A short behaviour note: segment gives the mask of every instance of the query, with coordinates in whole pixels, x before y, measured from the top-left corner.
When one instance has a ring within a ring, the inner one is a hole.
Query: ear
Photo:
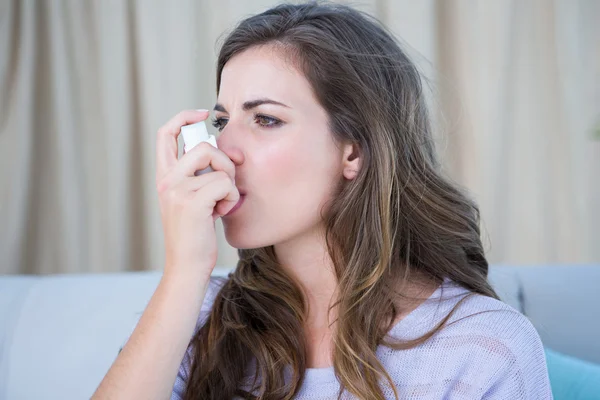
[[[349,143],[344,145],[343,152],[343,156],[342,163],[343,174],[345,178],[350,180],[354,179],[357,175],[360,169],[362,158],[358,144]]]

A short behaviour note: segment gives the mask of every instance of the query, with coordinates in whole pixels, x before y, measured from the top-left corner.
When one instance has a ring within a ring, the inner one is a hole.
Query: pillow
[[[546,348],[545,351],[551,386],[553,394],[555,400],[596,400],[600,399],[600,366],[593,363],[559,353],[550,349]]]

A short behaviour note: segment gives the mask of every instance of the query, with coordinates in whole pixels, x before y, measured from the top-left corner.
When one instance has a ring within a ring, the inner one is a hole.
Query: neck
[[[334,326],[330,324],[338,317],[334,308],[328,316],[329,305],[333,302],[336,294],[337,284],[333,263],[326,247],[323,235],[319,233],[312,233],[300,236],[288,241],[275,245],[274,249],[281,266],[299,282],[308,302],[308,313],[304,328],[304,332],[309,344],[308,362],[310,368],[319,368],[331,365],[331,336]],[[404,297],[399,314],[393,322],[393,326],[411,312],[437,289],[439,283],[424,278],[405,286],[402,290]]]
[[[307,300],[309,309],[306,323],[309,328],[325,328],[328,324],[328,310],[330,302],[333,302],[337,284],[333,264],[326,247],[322,232],[310,232],[274,246],[277,258],[282,267],[299,282]],[[334,315],[330,315],[330,322],[334,319]]]

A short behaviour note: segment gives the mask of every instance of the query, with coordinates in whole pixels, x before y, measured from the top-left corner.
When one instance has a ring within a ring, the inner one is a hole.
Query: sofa
[[[90,398],[137,322],[161,277],[161,271],[116,273],[36,276],[16,275],[0,276],[0,399],[12,400],[29,399],[61,400]],[[600,399],[600,265],[513,266],[505,265],[493,265],[490,269],[490,281],[503,300],[526,315],[537,329],[547,350],[547,357],[554,397],[558,400]],[[218,265],[212,274],[216,276],[226,276],[232,268]]]

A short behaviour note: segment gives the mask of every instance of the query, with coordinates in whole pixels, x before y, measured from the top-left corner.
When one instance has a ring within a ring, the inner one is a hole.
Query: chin
[[[232,221],[223,220],[223,224],[225,237],[229,245],[237,249],[251,249],[269,246],[274,243],[266,238],[249,231],[248,229],[244,229],[243,225],[240,226]]]

